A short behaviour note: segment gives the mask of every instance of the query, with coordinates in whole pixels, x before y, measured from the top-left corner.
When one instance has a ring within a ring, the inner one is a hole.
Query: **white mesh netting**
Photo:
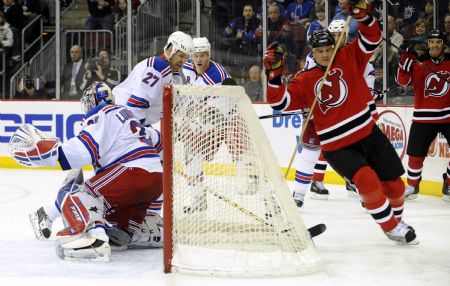
[[[172,136],[173,170],[163,170],[173,172],[173,252],[172,267],[176,270],[209,274],[250,276],[257,275],[290,275],[315,271],[320,264],[320,260],[291,196],[269,142],[247,95],[242,87],[230,86],[196,87],[191,86],[173,86]]]

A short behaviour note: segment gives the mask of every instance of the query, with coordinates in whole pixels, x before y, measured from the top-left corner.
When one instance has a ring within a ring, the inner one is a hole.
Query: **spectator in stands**
[[[267,12],[270,6],[275,5],[279,8],[280,15],[285,17],[286,15],[286,9],[284,5],[280,3],[278,3],[274,0],[269,0],[266,2],[267,8],[266,6]],[[262,18],[262,2],[259,6],[258,4],[257,13],[257,18],[261,20]]]
[[[422,43],[426,44],[427,42],[427,34],[429,30],[430,26],[428,20],[424,19],[418,19],[415,24],[415,32],[414,36],[410,39],[410,43],[411,45],[415,45],[417,43]]]
[[[420,1],[414,0],[403,0],[398,2],[400,5],[399,10],[399,14],[396,18],[397,24],[400,28],[399,33],[403,35],[405,39],[409,39],[414,33],[415,23],[418,18],[419,11],[421,11],[423,7]]]
[[[87,19],[85,23],[85,28],[89,30],[103,29],[113,31],[114,29],[114,21],[112,13],[112,7],[114,7],[114,0],[87,0],[90,15]]]
[[[433,0],[429,0],[425,2],[424,10],[419,12],[418,16],[419,18],[427,20],[429,24],[428,23],[429,27],[431,27],[433,23],[433,17],[434,19],[433,12]]]
[[[447,46],[445,50],[445,53],[450,53],[450,47],[448,45],[450,42],[450,14],[446,14],[444,17],[443,22],[444,29],[447,34]],[[449,1],[449,5],[450,7],[450,3]]]
[[[10,24],[6,22],[4,13],[0,11],[0,49],[1,51],[5,51],[6,55],[6,59],[8,63],[9,58],[11,55],[11,49],[13,45],[13,34],[10,28]]]
[[[315,5],[311,8],[310,12],[309,21],[311,23],[316,19],[317,19],[316,11],[318,7],[322,7],[325,12],[325,0],[316,0],[315,3]],[[329,6],[329,10],[331,7],[331,3]],[[334,15],[334,13],[330,13],[330,15]],[[326,27],[327,27],[327,25],[323,26]]]
[[[45,20],[44,25],[48,25],[50,26],[55,24],[56,5],[54,0],[39,0],[40,4],[40,9]],[[25,0],[28,1],[30,0]]]
[[[35,81],[30,76],[26,75],[21,79],[21,80],[17,89],[17,91],[14,97],[14,99],[47,99],[45,88],[45,82],[46,81],[42,82],[41,78]]]
[[[246,93],[249,97],[252,102],[263,102],[264,100],[263,95],[263,91],[261,79],[261,68],[257,65],[252,65],[248,71],[249,75],[249,80],[244,83],[243,86],[245,89]]]
[[[255,33],[259,26],[260,22],[256,17],[254,11],[253,6],[249,4],[244,6],[242,15],[236,19],[225,28],[224,35],[226,38],[230,38],[232,41],[229,47],[233,50],[242,52],[242,50],[246,50],[247,53],[254,53],[256,50],[256,45],[254,39]]]
[[[127,15],[127,0],[118,0],[114,9],[114,22],[116,23],[120,21],[121,19],[126,17]]]
[[[350,14],[350,5],[348,4],[348,0],[339,0],[338,3],[340,9],[336,13],[332,20],[336,20],[340,19],[345,21]],[[349,25],[348,37],[347,38],[347,43],[353,41],[357,35],[358,29],[358,21],[353,18],[351,18]]]
[[[268,39],[268,44],[269,44],[275,41],[282,43],[289,41],[289,36],[288,29],[289,23],[288,19],[280,14],[279,6],[275,5],[270,5],[267,11],[268,15],[268,19],[267,23],[268,27],[267,35]],[[259,43],[261,41],[262,35],[262,22],[255,34],[255,37]]]
[[[3,0],[4,5],[3,8],[3,13],[4,11],[6,21],[9,23],[12,28],[16,28],[17,29],[19,33],[24,28],[25,24],[25,19],[22,6],[16,3],[15,0]],[[14,29],[12,33],[15,33]]]
[[[84,67],[86,71],[84,75],[82,85],[81,83],[80,89],[83,90],[88,86],[89,86],[95,81],[101,81],[106,83],[111,89],[120,83],[120,73],[118,70],[111,68],[110,64],[111,62],[111,53],[108,49],[103,49],[98,52],[98,57],[94,58],[88,59]]]
[[[287,16],[289,19],[291,24],[298,24],[305,25],[310,22],[309,21],[310,13],[311,9],[315,6],[315,3],[311,0],[296,0],[296,1],[288,5],[287,10]]]
[[[397,31],[395,28],[395,19],[393,16],[389,15],[388,14],[387,23],[387,32],[390,42],[397,47],[399,47],[403,44],[404,40],[403,36],[399,33]],[[398,49],[392,46],[391,45],[391,49],[398,54],[399,53]]]
[[[61,82],[62,84],[61,99],[80,99],[83,91],[80,87],[83,81],[83,77],[86,71],[84,66],[83,57],[83,53],[82,48],[78,45],[73,45],[70,50],[70,55],[71,61],[65,64],[62,74]]]
[[[322,5],[318,6],[316,6],[314,10],[316,15],[314,20],[312,22],[308,28],[307,33],[307,40],[308,42],[312,34],[315,30],[322,29],[326,29],[327,27],[327,22],[325,16],[325,7]]]

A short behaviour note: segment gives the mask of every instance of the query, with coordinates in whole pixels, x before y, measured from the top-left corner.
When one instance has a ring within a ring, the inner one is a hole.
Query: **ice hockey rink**
[[[329,200],[325,201],[306,199],[305,208],[301,213],[307,227],[324,222],[327,226],[327,231],[314,239],[316,246],[325,266],[322,272],[305,276],[287,277],[251,278],[242,279],[236,278],[206,277],[176,274],[164,274],[162,270],[162,249],[140,250],[113,252],[110,263],[86,263],[61,261],[55,254],[53,237],[48,241],[36,241],[27,214],[53,199],[57,189],[65,176],[65,172],[58,171],[0,169],[0,285],[131,285],[135,286],[146,285],[193,285],[197,286],[208,285],[251,285],[266,286],[295,285],[450,285],[450,204],[436,197],[420,196],[417,200],[407,202],[405,208],[405,220],[415,228],[420,244],[416,246],[399,246],[388,240],[364,209],[353,198],[347,197],[344,186],[327,185],[331,192]],[[55,224],[55,228],[62,227],[60,222]]]

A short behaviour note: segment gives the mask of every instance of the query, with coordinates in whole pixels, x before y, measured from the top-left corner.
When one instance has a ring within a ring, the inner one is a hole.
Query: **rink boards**
[[[31,123],[43,131],[60,138],[64,141],[76,135],[80,129],[80,123],[83,117],[78,101],[0,101],[0,168],[18,168],[22,167],[9,158],[7,147],[10,137],[19,126],[24,123]],[[273,150],[284,173],[292,155],[304,121],[301,114],[260,120],[272,145]],[[408,143],[408,136],[412,118],[413,108],[409,106],[378,106],[380,117],[377,123],[390,140],[401,159],[406,170],[407,162],[406,147]],[[439,135],[430,147],[427,159],[425,161],[421,186],[421,193],[435,195],[441,195],[442,175],[446,169],[450,154],[449,146],[443,136]],[[324,182],[331,183],[343,183],[342,179],[328,166]],[[253,104],[258,116],[273,114],[273,110],[266,104]],[[295,171],[292,167],[287,178],[293,180]],[[302,152],[300,147],[298,152]]]

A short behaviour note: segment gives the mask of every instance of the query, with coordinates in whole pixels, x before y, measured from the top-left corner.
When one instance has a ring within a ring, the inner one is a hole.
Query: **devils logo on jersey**
[[[321,80],[317,81],[315,85],[315,92],[318,102],[320,108],[324,114],[331,108],[341,105],[346,99],[348,94],[348,90],[347,86],[345,82],[342,78],[342,69],[334,68],[329,71],[323,84],[321,92],[319,90]]]
[[[449,89],[449,84],[448,80],[450,76],[450,73],[447,71],[439,71],[435,73],[430,73],[427,77],[425,81],[425,98],[429,96],[436,97],[441,97],[447,94],[447,93]]]

